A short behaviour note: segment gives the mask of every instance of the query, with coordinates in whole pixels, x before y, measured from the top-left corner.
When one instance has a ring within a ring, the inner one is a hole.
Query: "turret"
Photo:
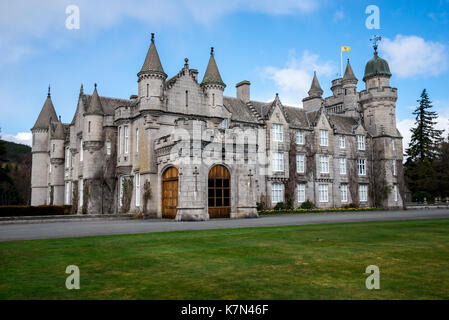
[[[167,76],[163,69],[154,41],[154,32],[151,35],[151,43],[143,65],[139,73],[137,74],[138,78],[138,97],[140,100],[140,110],[157,109],[161,109],[163,98],[163,86]]]
[[[201,83],[201,87],[202,87],[207,96],[208,106],[213,108],[217,106],[223,106],[223,92],[226,86],[222,79],[217,66],[214,56],[214,48],[212,47],[211,49],[209,62],[203,79]]]
[[[311,87],[308,93],[308,97],[304,98],[303,101],[303,108],[308,111],[320,108],[323,100],[322,98],[323,92],[320,85],[317,77],[316,72],[314,72],[314,76],[312,82]]]
[[[83,142],[89,142],[93,141],[97,142],[103,140],[102,136],[103,132],[103,123],[104,113],[100,98],[97,91],[97,84],[95,84],[94,91],[90,99],[87,110],[84,114],[84,119]]]
[[[44,104],[36,122],[31,130],[32,134],[32,169],[31,186],[32,190],[31,197],[31,205],[42,205],[48,203],[48,175],[50,162],[49,153],[49,128],[51,122],[57,120],[57,116],[51,99],[50,90],[50,85],[48,89],[48,94]]]
[[[65,158],[64,149],[65,137],[63,123],[59,120],[50,124],[50,162],[51,170],[49,170],[49,182],[51,190],[51,204],[56,205],[64,205],[64,156]]]
[[[357,85],[358,81],[354,74],[348,58],[346,69],[342,81],[341,80],[342,86],[342,91],[344,95],[343,98],[343,102],[345,114],[353,116],[357,116],[358,114],[357,105],[358,107]]]

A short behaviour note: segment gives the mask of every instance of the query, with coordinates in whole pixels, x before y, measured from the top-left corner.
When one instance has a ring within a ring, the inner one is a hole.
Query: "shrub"
[[[424,200],[425,198],[427,202],[433,202],[433,197],[428,192],[424,191],[418,191],[414,193],[412,197],[415,202],[424,202]]]
[[[279,202],[275,205],[274,210],[284,210],[286,206],[285,206],[284,202]]]
[[[355,208],[359,208],[359,205],[355,203],[350,203],[346,205],[342,207],[344,208],[347,209]]]
[[[57,215],[67,215],[71,214],[71,206],[67,205],[63,206],[45,205],[40,206],[0,206],[0,217],[28,216],[36,216]]]
[[[263,202],[256,202],[257,210],[260,211],[265,209],[265,203]]]
[[[300,207],[302,209],[313,209],[315,206],[313,202],[308,199],[306,200],[308,201],[303,202]]]

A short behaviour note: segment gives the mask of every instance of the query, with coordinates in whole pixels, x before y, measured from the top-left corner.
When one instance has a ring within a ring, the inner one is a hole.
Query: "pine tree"
[[[407,161],[418,161],[422,162],[426,157],[431,161],[435,159],[438,155],[440,146],[443,140],[442,135],[444,130],[438,130],[434,128],[438,116],[435,111],[431,111],[432,103],[429,98],[427,91],[424,89],[420,97],[417,101],[419,105],[413,113],[416,116],[415,127],[411,129],[412,135],[409,147],[406,151],[408,157]]]

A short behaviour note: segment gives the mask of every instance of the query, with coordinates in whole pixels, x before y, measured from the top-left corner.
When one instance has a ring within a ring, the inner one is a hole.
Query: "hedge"
[[[264,210],[257,212],[260,214],[292,214],[311,213],[340,212],[361,212],[372,211],[381,210],[380,208],[368,207],[364,207],[360,208],[339,208],[321,209],[317,208],[313,209],[303,209],[297,208],[299,209],[285,210]]]
[[[0,217],[26,216],[36,216],[59,215],[67,215],[71,214],[71,206],[67,205],[63,206],[45,205],[39,206],[25,206],[0,206]]]

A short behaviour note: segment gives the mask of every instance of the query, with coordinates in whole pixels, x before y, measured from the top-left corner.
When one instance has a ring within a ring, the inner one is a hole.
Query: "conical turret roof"
[[[54,127],[54,131],[52,135],[52,139],[56,139],[63,140],[65,139],[64,134],[64,130],[62,122],[59,121],[53,124],[56,126]]]
[[[165,72],[164,72],[157,50],[154,41],[154,33],[152,33],[151,44],[146,56],[144,63],[139,73],[148,72],[152,73],[150,72],[160,73],[166,76]]]
[[[357,80],[357,78],[355,76],[349,61],[349,58],[347,64],[347,65],[343,79],[343,81],[348,80]]]
[[[207,68],[203,79],[201,83],[202,85],[209,84],[216,84],[221,85],[225,87],[226,86],[223,81],[219,72],[214,56],[214,51],[213,46],[211,49],[211,53]]]
[[[57,121],[57,115],[52,102],[50,92],[50,86],[49,88],[47,97],[43,106],[36,122],[31,130],[38,129],[48,129],[49,126],[51,121]]]
[[[323,91],[319,83],[318,79],[316,75],[316,72],[314,72],[314,76],[312,82],[311,87],[308,93],[310,97],[311,96],[322,96],[323,92]]]
[[[97,86],[95,83],[95,88],[90,100],[88,107],[86,111],[86,114],[89,114],[104,115],[104,111],[97,91]]]

